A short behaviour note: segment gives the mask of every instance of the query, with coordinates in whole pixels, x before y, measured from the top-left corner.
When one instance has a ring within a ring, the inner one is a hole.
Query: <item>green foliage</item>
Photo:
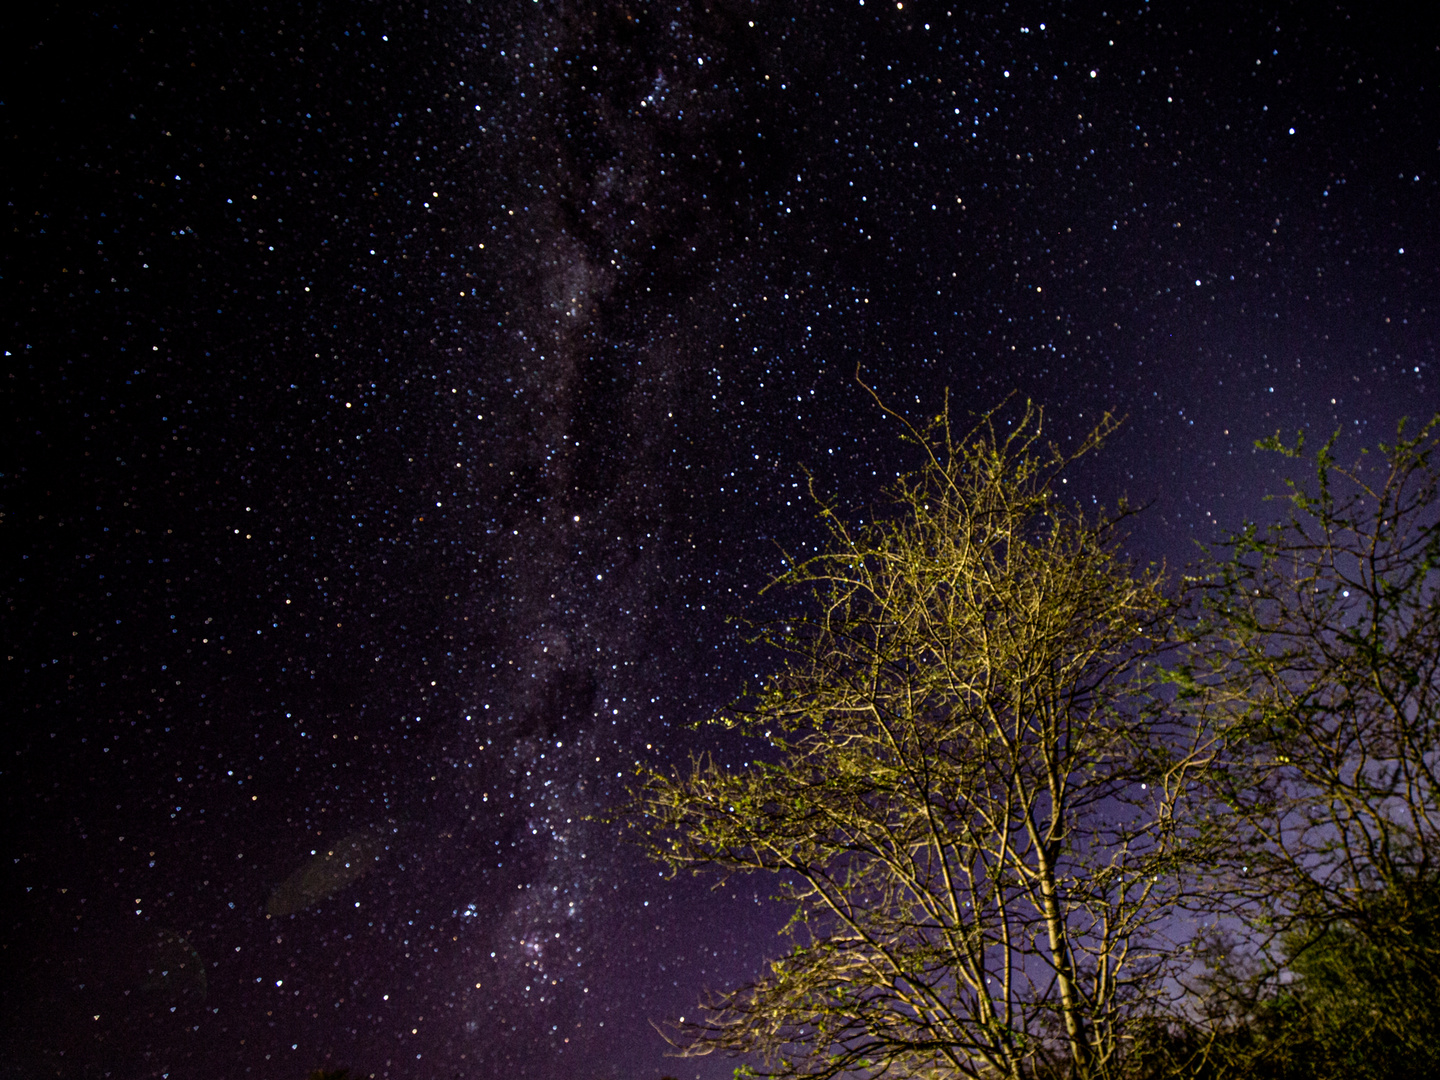
[[[855,527],[821,504],[830,543],[815,558],[794,561],[776,584],[804,598],[807,612],[762,634],[784,659],[759,691],[716,719],[757,741],[755,761],[734,769],[704,758],[677,773],[646,773],[629,815],[643,845],[674,872],[771,875],[793,907],[788,950],[751,984],[710,999],[701,1019],[673,1030],[681,1052],[755,1054],[737,1077],[1095,1078],[1384,1080],[1435,1075],[1434,1034],[1440,1026],[1440,418],[1342,469],[1333,438],[1313,454],[1315,481],[1291,484],[1279,525],[1240,531],[1175,596],[1158,573],[1138,571],[1117,554],[1126,509],[1087,517],[1057,497],[1064,469],[1113,429],[1108,417],[1074,455],[1042,446],[1038,410],[1000,424],[993,413],[957,440],[946,413],[910,436],[926,460],[892,488],[893,512]],[[1304,437],[1260,444],[1298,461],[1306,455]]]
[[[1365,898],[1369,929],[1364,934],[1346,922],[1300,927],[1284,935],[1276,966],[1232,953],[1220,957],[1208,975],[1201,1016],[1150,1031],[1130,1060],[1134,1077],[1200,1080],[1227,1080],[1242,1077],[1258,1080],[1411,1080],[1436,1074],[1435,1032],[1440,1030],[1440,891],[1434,881]]]
[[[1440,422],[1439,416],[1409,438],[1405,433],[1348,469],[1338,466],[1334,437],[1316,453],[1313,484],[1290,483],[1286,518],[1269,530],[1249,529],[1234,537],[1205,573],[1206,610],[1188,632],[1192,647],[1175,678],[1181,704],[1221,717],[1226,746],[1205,776],[1212,806],[1207,829],[1233,839],[1210,866],[1202,914],[1235,927],[1240,947],[1210,948],[1208,969],[1193,974],[1191,1011],[1152,1033],[1141,1055],[1155,1075],[1206,1077],[1406,1077],[1433,1074],[1433,1032],[1440,1030],[1437,871],[1440,854],[1440,626]],[[1275,438],[1259,445],[1298,459],[1305,443],[1287,449]]]
[[[1348,921],[1294,932],[1285,939],[1286,962],[1297,978],[1287,991],[1294,1003],[1288,1023],[1280,1029],[1299,1034],[1311,1052],[1307,1075],[1361,1080],[1423,1076],[1436,1062],[1435,1034],[1440,1031],[1440,892],[1434,881],[1366,899],[1363,932]]]
[[[1436,750],[1440,740],[1440,518],[1437,505],[1437,418],[1414,436],[1380,448],[1381,458],[1344,470],[1335,464],[1333,439],[1317,454],[1314,486],[1291,485],[1288,518],[1265,534],[1249,531],[1230,544],[1230,558],[1212,571],[1208,626],[1198,638],[1206,648],[1208,703],[1228,710],[1228,749],[1210,775],[1217,806],[1237,841],[1217,880],[1221,894],[1254,926],[1284,932],[1300,924],[1327,925],[1339,918],[1366,932],[1371,919],[1366,897],[1398,894],[1440,866],[1440,818]]]

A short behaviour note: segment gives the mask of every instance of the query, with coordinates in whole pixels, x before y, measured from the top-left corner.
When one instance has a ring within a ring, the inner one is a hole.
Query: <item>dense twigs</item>
[[[1210,1065],[1235,1075],[1402,1076],[1432,1057],[1440,981],[1440,737],[1440,508],[1437,504],[1439,416],[1414,435],[1401,437],[1346,469],[1336,464],[1333,439],[1317,453],[1315,483],[1291,486],[1285,519],[1267,531],[1251,529],[1235,538],[1208,572],[1206,617],[1192,629],[1189,662],[1176,673],[1190,700],[1226,714],[1226,749],[1206,775],[1213,799],[1211,822],[1236,838],[1211,868],[1208,912],[1229,938],[1196,988],[1196,1006],[1211,1037]],[[1298,458],[1302,450],[1269,440],[1267,447]]]
[[[912,436],[927,453],[925,466],[894,485],[895,512],[879,522],[853,527],[823,508],[830,543],[820,556],[793,563],[779,583],[811,597],[811,616],[781,625],[766,636],[786,660],[758,694],[723,718],[768,745],[765,761],[737,770],[699,759],[685,772],[647,774],[633,818],[652,853],[675,870],[778,873],[795,908],[789,951],[756,983],[713,1000],[704,1019],[676,1032],[687,1054],[721,1050],[759,1054],[763,1075],[792,1077],[1113,1075],[1132,1027],[1157,1010],[1184,960],[1166,925],[1188,886],[1184,870],[1203,834],[1185,825],[1194,776],[1214,755],[1205,711],[1172,709],[1151,690],[1155,657],[1172,640],[1175,611],[1158,572],[1132,569],[1116,551],[1125,509],[1086,517],[1055,495],[1063,470],[1113,430],[1109,417],[1070,455],[1042,443],[1039,411],[1030,407],[1006,424],[991,416],[957,439],[946,414]]]
[[[1118,553],[1126,509],[1084,515],[1056,495],[1069,464],[1098,447],[1114,426],[1109,416],[1070,454],[1043,443],[1039,410],[990,414],[957,439],[947,411],[922,431],[905,425],[925,462],[892,487],[893,512],[857,526],[820,503],[829,542],[816,557],[792,562],[776,584],[805,598],[808,613],[761,634],[784,659],[761,689],[718,718],[761,743],[757,760],[733,769],[704,757],[677,772],[647,772],[627,814],[643,845],[673,871],[773,874],[793,908],[788,951],[752,984],[713,998],[700,1020],[673,1029],[680,1052],[750,1054],[749,1075],[802,1078],[866,1077],[1400,1078],[1427,1074],[1440,1021],[1440,451],[1440,417],[1348,469],[1337,465],[1334,439],[1316,454],[1314,483],[1293,485],[1278,525],[1243,530],[1173,589],[1158,571],[1133,568]]]

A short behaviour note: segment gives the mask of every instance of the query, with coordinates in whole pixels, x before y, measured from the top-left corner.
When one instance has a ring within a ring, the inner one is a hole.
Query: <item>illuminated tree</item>
[[[678,773],[646,773],[630,820],[653,855],[675,871],[772,874],[794,909],[787,952],[755,982],[710,999],[701,1020],[676,1026],[674,1040],[690,1056],[719,1051],[757,1055],[764,1076],[1008,1077],[1112,1075],[1119,1069],[1131,1025],[1159,1010],[1181,957],[1165,931],[1189,880],[1182,871],[1200,836],[1183,825],[1194,777],[1212,754],[1203,711],[1170,710],[1154,689],[1154,656],[1169,638],[1176,610],[1157,571],[1132,568],[1118,551],[1126,509],[1085,515],[1060,496],[1064,469],[1114,430],[1109,416],[1069,454],[1042,442],[1042,413],[1028,405],[1022,415],[988,414],[965,436],[953,437],[948,410],[922,431],[906,426],[925,463],[892,487],[893,511],[881,520],[852,526],[822,505],[829,543],[821,555],[791,563],[776,585],[800,591],[808,613],[763,635],[785,658],[761,689],[719,718],[757,741],[755,761],[736,769],[702,758]]]

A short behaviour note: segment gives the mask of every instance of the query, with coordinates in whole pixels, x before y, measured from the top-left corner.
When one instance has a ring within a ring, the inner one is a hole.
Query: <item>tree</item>
[[[828,547],[813,559],[793,560],[776,584],[799,591],[808,613],[761,634],[784,659],[760,690],[718,718],[759,742],[755,761],[735,770],[703,757],[684,771],[646,773],[630,818],[650,852],[674,871],[774,874],[793,908],[788,952],[753,983],[710,999],[701,1020],[677,1027],[675,1041],[690,1056],[719,1051],[758,1054],[761,1076],[1108,1076],[1118,1069],[1129,1025],[1152,1010],[1178,961],[1165,927],[1185,886],[1184,859],[1195,835],[1181,824],[1194,777],[1211,755],[1205,725],[1150,692],[1153,653],[1167,640],[1176,611],[1158,571],[1135,570],[1118,552],[1126,509],[1085,515],[1058,496],[1068,464],[1097,448],[1115,425],[1109,416],[1070,454],[1042,443],[1042,413],[1028,405],[1020,416],[989,413],[962,438],[953,437],[948,410],[922,431],[905,425],[926,459],[890,490],[895,512],[884,520],[851,526],[822,504]]]
[[[1397,1080],[1422,1076],[1433,1069],[1436,1061],[1435,1033],[1440,1030],[1440,986],[1434,961],[1440,956],[1440,898],[1431,882],[1427,890],[1417,890],[1410,882],[1403,895],[1391,891],[1367,898],[1363,931],[1350,919],[1306,926],[1287,935],[1284,941],[1285,964],[1296,977],[1282,992],[1293,1003],[1285,1022],[1275,1025],[1283,1038],[1292,1039],[1298,1033],[1311,1052],[1305,1069],[1290,1069],[1289,1076],[1341,1080]]]
[[[1314,485],[1291,484],[1286,518],[1269,530],[1248,529],[1225,546],[1228,556],[1208,574],[1209,618],[1196,629],[1190,664],[1177,674],[1192,701],[1225,716],[1225,749],[1205,775],[1213,798],[1213,826],[1236,840],[1212,866],[1211,913],[1229,914],[1248,936],[1215,967],[1205,987],[1213,1032],[1231,1032],[1214,1046],[1242,1074],[1257,1074],[1263,1060],[1270,1075],[1403,1076],[1434,1055],[1431,1036],[1440,1018],[1440,800],[1440,419],[1439,415],[1413,436],[1404,435],[1347,469],[1336,464],[1334,437],[1316,454]],[[1304,438],[1292,449],[1272,439],[1261,445],[1298,459]]]
[[[1369,898],[1370,931],[1363,933],[1343,919],[1325,925],[1303,924],[1282,935],[1274,959],[1235,945],[1214,955],[1189,1024],[1169,1023],[1150,1033],[1132,1060],[1135,1076],[1156,1080],[1408,1080],[1434,1074],[1434,1033],[1440,1030],[1440,1003],[1432,960],[1440,946],[1440,896],[1412,893],[1405,897],[1381,895]],[[1404,924],[1404,934],[1374,932],[1377,925],[1394,928]]]

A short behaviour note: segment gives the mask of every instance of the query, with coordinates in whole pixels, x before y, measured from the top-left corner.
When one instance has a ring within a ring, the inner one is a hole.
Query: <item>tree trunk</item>
[[[1064,1022],[1072,1060],[1078,1077],[1089,1077],[1092,1056],[1070,960],[1067,931],[1058,900],[1053,867],[1048,857],[1042,853],[1038,869],[1051,958],[1056,972],[1061,1011]]]

